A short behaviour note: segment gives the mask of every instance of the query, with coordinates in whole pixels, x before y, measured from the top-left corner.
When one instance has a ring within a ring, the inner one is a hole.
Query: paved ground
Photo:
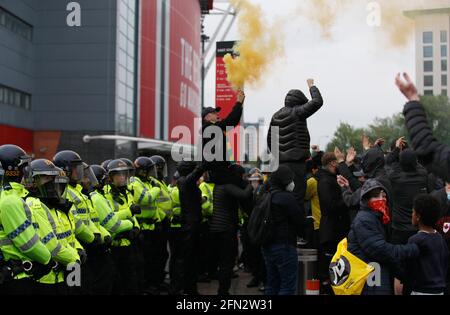
[[[240,276],[232,280],[232,283],[230,291],[230,295],[262,295],[258,288],[247,288],[246,285],[250,282],[251,278],[251,274],[244,272],[240,270],[236,273]],[[214,280],[209,283],[198,283],[198,287],[199,291],[202,295],[216,295],[218,287],[218,281]]]

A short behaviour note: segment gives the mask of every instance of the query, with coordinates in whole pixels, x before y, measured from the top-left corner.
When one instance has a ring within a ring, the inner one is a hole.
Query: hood
[[[362,158],[361,165],[362,171],[370,178],[371,178],[375,177],[377,172],[384,169],[385,164],[385,160],[384,155],[382,151],[379,147],[374,147],[365,152],[365,153]]]
[[[284,190],[285,190],[286,186],[290,184],[294,179],[294,177],[293,173],[290,168],[284,165],[280,165],[277,171],[273,172],[270,177],[269,180],[270,186],[273,188],[278,188]]]
[[[177,168],[179,175],[180,176],[184,177],[187,176],[194,171],[197,165],[196,162],[192,162],[182,161],[184,162],[180,162]]]
[[[360,203],[361,207],[366,207],[367,205],[367,203],[363,201],[363,197],[371,191],[375,189],[376,189],[380,188],[387,192],[387,190],[384,185],[379,182],[378,180],[374,179],[368,179],[364,184],[361,189],[360,198]],[[388,198],[389,199],[389,195]],[[389,204],[389,200],[388,201]]]
[[[416,153],[411,149],[407,149],[403,151],[402,151],[399,158],[401,169],[406,172],[410,171],[414,171],[418,169],[417,168],[418,161]]]
[[[308,102],[308,98],[306,97],[302,91],[298,90],[290,90],[285,99],[285,106],[287,107],[291,107],[300,106],[305,104]]]

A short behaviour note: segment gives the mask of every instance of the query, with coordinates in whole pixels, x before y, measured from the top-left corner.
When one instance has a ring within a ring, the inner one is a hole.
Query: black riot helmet
[[[152,156],[151,159],[154,163],[156,167],[157,172],[157,176],[159,180],[161,180],[168,177],[167,165],[166,160],[162,157],[158,155],[154,155],[156,156]]]
[[[140,157],[135,160],[134,164],[136,171],[136,176],[144,180],[148,180],[150,176],[151,177],[156,177],[156,167],[154,161],[148,157]]]
[[[29,167],[30,162],[31,164],[31,157],[27,155],[23,149],[15,145],[8,144],[0,146],[0,161],[2,165],[4,172],[4,178],[5,182],[16,182],[20,183],[24,178],[24,182],[31,182],[31,173]]]
[[[32,184],[30,190],[33,196],[46,200],[54,200],[60,202],[65,199],[66,188],[69,183],[69,179],[63,170],[57,167],[50,161],[46,159],[39,159],[31,162],[30,167],[32,178]]]
[[[73,151],[67,150],[59,152],[55,155],[53,159],[53,163],[58,167],[65,171],[70,180],[71,183],[81,183],[83,176],[83,162],[79,154]]]
[[[134,164],[130,159],[126,158],[119,158],[126,163],[129,169],[129,176],[131,177],[135,176],[135,166]]]
[[[108,159],[104,161],[99,165],[102,167],[106,170],[107,170],[108,165],[112,160],[113,159]]]
[[[91,168],[96,178],[98,183],[97,187],[98,189],[102,189],[106,184],[107,177],[107,173],[106,169],[99,165],[91,165],[90,169]]]
[[[129,167],[122,159],[112,160],[108,165],[108,175],[109,181],[112,186],[119,187],[125,187],[130,184]]]

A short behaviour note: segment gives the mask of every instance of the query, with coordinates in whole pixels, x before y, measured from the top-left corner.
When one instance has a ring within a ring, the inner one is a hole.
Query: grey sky
[[[322,92],[325,102],[323,108],[309,120],[309,127],[313,144],[320,144],[323,148],[330,139],[340,122],[346,122],[359,127],[367,126],[376,117],[386,117],[401,111],[404,100],[394,85],[396,72],[407,71],[415,78],[414,34],[412,29],[407,35],[408,43],[402,47],[390,46],[385,33],[380,28],[368,27],[366,20],[369,13],[366,9],[367,0],[361,0],[348,10],[339,15],[339,19],[332,31],[333,38],[327,41],[321,37],[320,28],[309,20],[299,16],[284,24],[283,32],[285,39],[285,56],[274,63],[261,84],[257,87],[246,87],[247,98],[244,113],[246,122],[255,122],[262,116],[268,124],[273,113],[283,106],[285,94],[291,89],[296,88],[307,90],[306,79],[310,77],[316,79],[316,84]],[[277,17],[289,15],[298,5],[298,1],[286,0],[251,0],[252,3],[261,4],[266,17],[270,20]],[[214,64],[207,77],[205,99],[206,105],[213,105],[215,96],[215,72]],[[212,34],[221,17],[209,16],[206,20],[206,31],[208,35]],[[235,25],[226,40],[240,39]]]

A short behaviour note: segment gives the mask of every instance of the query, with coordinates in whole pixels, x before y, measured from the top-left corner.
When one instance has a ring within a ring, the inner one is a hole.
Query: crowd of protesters
[[[232,281],[239,267],[253,275],[247,287],[257,287],[269,295],[296,295],[298,280],[298,247],[317,249],[319,256],[319,276],[322,294],[332,294],[329,272],[329,265],[339,243],[347,237],[349,251],[366,263],[377,263],[380,267],[380,281],[374,286],[366,285],[362,294],[429,294],[440,295],[449,293],[448,247],[450,243],[450,147],[434,139],[416,89],[406,74],[405,81],[398,75],[396,84],[409,101],[404,109],[408,133],[385,150],[383,138],[372,143],[363,135],[363,152],[356,152],[354,148],[337,148],[332,152],[324,152],[316,145],[311,146],[307,122],[325,103],[313,79],[308,80],[311,101],[299,89],[287,93],[284,107],[272,116],[268,138],[269,150],[277,149],[279,167],[272,172],[263,172],[257,168],[247,169],[226,161],[226,130],[238,125],[242,116],[245,93],[239,90],[237,103],[227,118],[219,119],[220,108],[207,108],[202,111],[204,149],[210,141],[208,127],[219,128],[223,159],[215,159],[217,151],[204,156],[201,163],[179,161],[175,175],[168,179],[166,160],[159,156],[109,160],[97,165],[87,165],[77,153],[72,151],[61,151],[51,160],[31,160],[21,148],[11,145],[0,146],[1,175],[4,182],[0,202],[1,293],[76,294],[146,294],[199,295],[197,283],[218,279],[218,295],[229,295]],[[270,198],[271,220],[270,231],[263,244],[252,243],[247,225],[259,202],[269,194]],[[80,263],[83,277],[81,288],[68,288],[66,265]]]

